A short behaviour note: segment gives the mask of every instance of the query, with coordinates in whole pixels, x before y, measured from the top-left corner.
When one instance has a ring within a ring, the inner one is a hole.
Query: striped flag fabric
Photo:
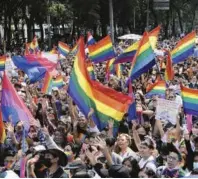
[[[6,56],[0,56],[0,71],[4,71],[5,70]]]
[[[88,46],[89,52],[89,58],[90,58],[92,62],[97,63],[107,61],[115,57],[115,54],[112,42],[110,36],[107,36],[101,40],[97,43],[93,45]]]

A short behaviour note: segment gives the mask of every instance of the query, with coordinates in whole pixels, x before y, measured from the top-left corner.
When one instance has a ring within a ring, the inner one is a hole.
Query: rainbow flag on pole
[[[153,50],[156,49],[157,42],[158,40],[158,36],[160,32],[161,27],[159,26],[157,27],[150,32],[149,33],[149,40]]]
[[[88,46],[89,52],[89,56],[92,61],[92,62],[97,63],[109,60],[115,57],[115,54],[112,42],[110,36],[107,36],[101,40],[96,44]]]
[[[52,74],[51,74],[48,72],[46,72],[44,80],[43,86],[41,91],[46,94],[51,94],[53,86],[54,87],[61,88],[64,84],[63,78],[62,75],[60,75],[54,79]]]
[[[92,81],[89,76],[87,70],[87,66],[85,60],[85,49],[84,40],[82,37],[79,42],[79,46],[76,58],[74,62],[73,70],[71,76],[68,89],[69,94],[84,115],[87,116],[91,108],[93,108],[95,112],[93,116],[93,120],[99,129],[103,129],[106,125],[108,120],[113,119],[116,123],[122,120],[123,116],[127,110],[129,102],[131,102],[131,98],[127,96],[117,92],[112,89],[105,86],[96,81]]]
[[[156,82],[147,89],[146,90],[147,94],[145,95],[148,97],[154,95],[165,96],[166,86],[166,82],[161,80],[158,81],[157,79],[157,82]]]
[[[69,46],[68,45],[64,43],[59,41],[58,44],[58,49],[59,53],[63,55],[63,56],[67,56],[69,54],[70,50]]]
[[[138,41],[136,42],[127,48],[124,52],[125,53],[120,54],[116,59],[114,63],[115,64],[128,62],[132,62],[133,59],[136,53],[139,46],[140,41]]]
[[[194,49],[196,45],[195,40],[196,42],[196,32],[194,31],[192,32],[179,41],[177,45],[171,52],[172,59],[174,64],[178,63],[185,60],[186,59],[190,56],[194,54]]]
[[[194,89],[192,89],[185,87],[181,85],[181,92],[183,101],[183,105],[184,111],[186,114],[198,115],[198,90]]]
[[[145,72],[146,72],[155,65],[155,56],[149,40],[149,36],[147,32],[146,31],[143,35],[143,37],[140,42],[139,46],[133,61],[132,64],[131,71],[130,69],[129,75],[132,80],[137,78],[142,74]]]
[[[166,81],[170,81],[173,80],[174,76],[174,71],[171,57],[170,52],[167,52],[168,54],[166,62],[165,78]]]
[[[0,56],[0,71],[4,71],[5,70],[6,56]]]
[[[29,45],[29,49],[31,53],[31,54],[35,54],[39,52],[39,46],[38,41],[36,36],[35,36],[31,43]]]

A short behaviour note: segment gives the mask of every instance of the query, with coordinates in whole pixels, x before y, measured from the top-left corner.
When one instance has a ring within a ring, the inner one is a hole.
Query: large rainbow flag
[[[115,57],[115,54],[112,42],[110,36],[107,36],[101,40],[96,44],[88,46],[89,52],[89,56],[92,61],[92,62],[97,63],[109,60]]]
[[[186,114],[198,115],[198,90],[194,89],[192,89],[185,87],[181,85],[181,92],[183,101],[183,105],[184,111]]]
[[[146,31],[143,35],[143,37],[140,42],[139,46],[133,61],[132,64],[131,71],[130,69],[129,75],[132,80],[138,78],[142,73],[146,72],[155,65],[155,56],[153,50],[149,41],[149,36],[147,32]]]
[[[106,122],[110,119],[114,119],[115,123],[121,121],[126,111],[127,111],[129,102],[131,102],[131,98],[127,96],[117,92],[103,85],[96,81],[91,80],[88,74],[87,67],[85,59],[85,50],[84,52],[85,47],[83,38],[81,38],[79,42],[79,46],[75,61],[74,62],[73,70],[71,76],[68,89],[69,94],[84,115],[87,116],[91,108],[93,108],[95,112],[93,116],[93,120],[100,130],[106,126]]]
[[[166,86],[166,82],[161,80],[157,80],[156,82],[147,89],[146,90],[147,94],[145,95],[148,97],[154,95],[165,96]]]
[[[156,45],[157,45],[158,38],[160,31],[161,27],[159,26],[157,27],[150,32],[149,33],[149,40],[153,50],[156,49]]]
[[[4,71],[5,70],[6,56],[0,56],[0,71]]]
[[[63,56],[67,56],[69,54],[70,50],[69,46],[68,45],[64,43],[59,41],[58,44],[58,49],[59,53],[63,55]]]
[[[168,53],[166,63],[165,78],[166,81],[170,81],[173,80],[174,76],[174,71],[171,57],[170,52],[166,52]]]
[[[194,31],[192,32],[179,41],[177,45],[171,52],[172,59],[174,64],[178,63],[185,60],[186,59],[190,56],[194,54],[194,49],[196,45],[195,40],[196,42],[196,32]]]
[[[121,54],[117,57],[114,63],[115,64],[128,62],[132,62],[133,58],[135,55],[139,46],[140,41],[138,41],[136,42],[130,46]]]

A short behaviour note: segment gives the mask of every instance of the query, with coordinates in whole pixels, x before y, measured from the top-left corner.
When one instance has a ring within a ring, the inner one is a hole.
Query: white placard
[[[156,115],[156,119],[161,120],[166,120],[170,122],[175,125],[177,120],[178,110],[179,112],[179,106],[180,106],[178,102],[167,100],[164,99],[158,98],[157,102]]]

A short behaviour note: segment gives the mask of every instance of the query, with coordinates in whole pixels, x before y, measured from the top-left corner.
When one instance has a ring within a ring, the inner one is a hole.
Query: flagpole
[[[114,44],[114,23],[113,10],[113,0],[109,0],[109,9],[110,23],[110,28],[111,36],[113,44]]]
[[[48,43],[50,43],[48,44],[49,45],[49,50],[51,48],[51,28],[50,28],[50,25],[51,25],[50,14],[48,14],[48,16],[47,16],[47,24],[48,24]],[[50,0],[48,0],[48,7],[50,5]],[[48,12],[49,13],[49,12]]]

